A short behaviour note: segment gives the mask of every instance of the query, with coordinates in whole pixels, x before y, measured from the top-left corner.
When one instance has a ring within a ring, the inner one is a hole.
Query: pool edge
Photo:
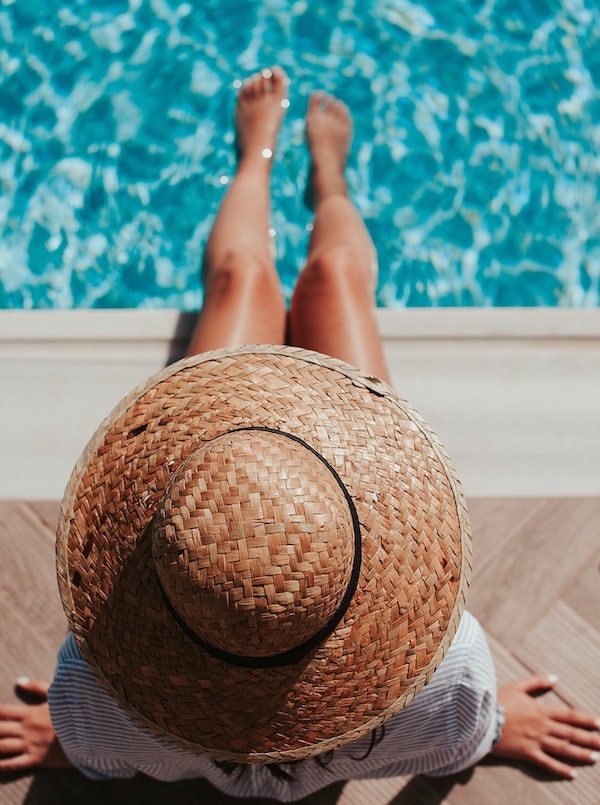
[[[468,496],[487,497],[600,495],[600,432],[597,409],[600,398],[600,310],[503,308],[423,309],[378,309],[377,316],[395,388],[433,425],[455,463]],[[60,497],[73,464],[97,424],[130,388],[182,353],[196,316],[171,310],[78,310],[70,311],[0,311],[0,403],[5,416],[0,426],[0,448],[4,459],[0,473],[0,497],[4,499],[48,499]]]

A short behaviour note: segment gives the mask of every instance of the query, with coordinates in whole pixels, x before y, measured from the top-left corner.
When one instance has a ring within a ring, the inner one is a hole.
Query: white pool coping
[[[600,494],[600,310],[546,309],[462,309],[378,310],[378,319],[395,388],[432,424],[457,467],[468,497],[588,496]],[[60,499],[74,463],[98,423],[131,388],[183,352],[195,317],[173,311],[119,310],[0,311],[0,499]]]

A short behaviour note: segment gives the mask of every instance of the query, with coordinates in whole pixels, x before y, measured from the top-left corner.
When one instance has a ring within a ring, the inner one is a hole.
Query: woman
[[[94,778],[129,776],[140,770],[164,780],[203,775],[229,794],[270,796],[284,800],[298,799],[337,779],[417,773],[447,774],[473,764],[489,752],[499,757],[531,762],[558,776],[572,778],[577,765],[596,762],[600,745],[597,720],[587,714],[545,705],[533,695],[553,687],[554,678],[538,675],[504,686],[496,695],[493,668],[485,640],[475,619],[465,613],[448,654],[423,691],[380,729],[323,757],[299,760],[292,765],[251,768],[188,755],[183,749],[171,749],[122,716],[115,703],[96,684],[74,644],[63,649],[49,709],[46,684],[20,679],[17,689],[42,697],[40,705],[0,706],[0,771],[17,772],[39,767],[62,768],[75,765]],[[287,344],[338,358],[385,382],[390,383],[374,313],[377,264],[375,250],[365,226],[348,196],[344,174],[351,138],[351,120],[347,108],[333,97],[318,92],[310,99],[305,127],[311,159],[309,187],[315,214],[306,265],[299,277],[288,314],[273,260],[269,231],[271,170],[279,129],[285,113],[287,78],[279,67],[254,75],[241,87],[236,110],[238,165],[207,242],[203,268],[205,299],[188,354],[248,344]],[[112,745],[87,756],[75,737],[87,720],[90,733],[84,744],[102,744],[105,731],[123,732],[118,754]],[[81,686],[82,721],[67,701],[72,683]],[[146,766],[127,756],[127,748],[142,745]]]

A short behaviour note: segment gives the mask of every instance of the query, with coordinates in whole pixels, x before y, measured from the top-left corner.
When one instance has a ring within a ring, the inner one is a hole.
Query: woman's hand
[[[52,727],[47,699],[48,687],[45,683],[27,680],[20,680],[16,688],[24,695],[37,701],[33,704],[0,704],[0,772],[7,773],[25,772],[35,768],[69,768],[73,766],[66,757]]]
[[[536,675],[502,686],[498,692],[498,701],[505,709],[505,724],[500,738],[491,754],[498,757],[534,763],[542,768],[563,778],[575,778],[577,765],[595,763],[600,757],[600,722],[598,718],[577,710],[547,705],[534,696],[552,689],[556,683],[556,678],[543,675]]]

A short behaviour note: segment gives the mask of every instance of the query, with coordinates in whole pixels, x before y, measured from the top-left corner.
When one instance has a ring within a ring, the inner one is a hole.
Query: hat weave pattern
[[[63,500],[57,536],[57,569],[63,604],[79,647],[101,681],[129,713],[151,731],[186,748],[225,760],[265,763],[302,759],[358,738],[402,709],[434,674],[454,635],[462,612],[471,569],[469,521],[459,483],[439,442],[421,418],[385,384],[333,359],[294,348],[263,346],[207,353],[175,363],[129,394],[97,430],[75,468]],[[290,653],[283,663],[270,660]]]
[[[190,456],[174,475],[153,522],[153,558],[162,586],[183,628],[202,640],[206,650],[242,666],[290,664],[329,634],[342,617],[355,587],[360,564],[360,530],[355,526],[339,481],[323,461],[299,440],[282,433],[252,429],[231,432],[213,440]]]

